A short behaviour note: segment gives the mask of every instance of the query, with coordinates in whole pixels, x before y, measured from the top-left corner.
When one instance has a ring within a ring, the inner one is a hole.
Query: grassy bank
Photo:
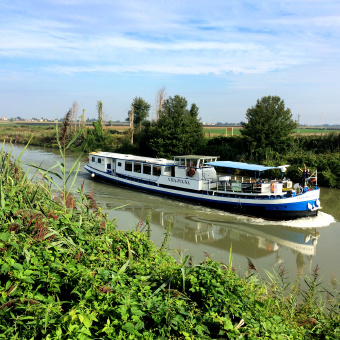
[[[0,126],[0,137],[2,141],[10,142],[12,143],[27,144],[30,140],[32,145],[41,146],[48,146],[53,144],[56,145],[55,132],[55,125],[41,125],[19,124],[6,124],[2,123]]]
[[[63,183],[57,196],[51,193],[52,179],[44,172],[31,180],[22,172],[19,161],[15,161],[2,150],[0,154],[0,205],[0,339],[238,339],[338,339],[340,335],[339,294],[329,291],[327,302],[322,298],[317,266],[312,277],[304,279],[308,287],[308,291],[298,291],[299,283],[290,284],[283,267],[270,276],[270,280],[264,281],[258,276],[254,265],[250,260],[246,276],[238,275],[233,268],[231,256],[228,264],[214,262],[208,256],[203,263],[195,263],[195,259],[178,254],[173,257],[167,247],[167,238],[171,232],[171,223],[167,228],[162,246],[158,248],[149,240],[149,221],[140,222],[133,231],[120,231],[97,206],[93,195],[85,194],[80,187],[75,192],[66,189],[66,182],[72,180],[64,170],[65,163],[59,165],[62,175]],[[61,142],[59,146],[63,157],[66,147]]]
[[[268,148],[265,158],[260,163],[268,165],[291,164],[286,175],[295,182],[300,182],[301,174],[298,169],[305,164],[310,168],[318,170],[318,184],[325,187],[340,188],[340,134],[336,132],[328,133],[295,136],[289,149],[284,153],[280,154]],[[95,134],[94,126],[85,128],[73,145],[73,149],[77,151],[82,150],[86,145],[86,151],[100,150],[105,151],[128,153],[142,153],[145,143],[141,149],[136,145],[131,146],[127,126],[116,126],[104,127],[100,134]],[[228,137],[225,136],[226,128],[205,127],[206,138],[199,152],[204,154],[220,156],[222,160],[228,160],[255,163],[260,161],[252,159],[252,155],[245,150],[249,149],[241,137],[237,135],[241,129],[234,128],[234,136],[228,131]],[[55,125],[40,125],[0,124],[0,138],[6,142],[26,144],[30,141],[31,145],[55,148],[59,147],[55,135]],[[77,131],[76,127],[70,126],[66,139],[71,140]]]

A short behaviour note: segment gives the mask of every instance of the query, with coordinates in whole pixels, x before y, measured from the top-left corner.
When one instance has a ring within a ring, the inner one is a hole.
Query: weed
[[[298,297],[291,289],[284,267],[279,267],[277,272],[269,273],[269,282],[260,278],[254,263],[248,258],[248,268],[253,273],[244,279],[233,270],[231,248],[228,265],[213,261],[208,253],[204,262],[196,264],[190,255],[185,256],[179,248],[180,262],[167,253],[172,221],[167,226],[161,247],[157,248],[150,240],[150,217],[139,223],[135,231],[121,231],[96,204],[93,193],[85,194],[83,188],[72,190],[74,182],[65,169],[65,152],[71,142],[64,142],[63,131],[58,139],[63,162],[56,165],[63,184],[59,186],[60,195],[54,196],[52,191],[54,168],[47,170],[39,168],[42,178],[29,180],[27,174],[21,170],[19,159],[15,161],[3,149],[0,155],[0,253],[0,339],[223,339],[337,339],[340,335],[340,300],[338,292],[328,291],[327,313],[320,295],[323,290],[319,281],[319,268],[315,267],[312,277],[304,278],[307,290],[298,292]],[[71,167],[73,175],[77,175],[77,164]]]

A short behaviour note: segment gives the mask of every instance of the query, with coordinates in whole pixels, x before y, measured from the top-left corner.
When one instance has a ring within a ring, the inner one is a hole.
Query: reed
[[[179,250],[181,261],[176,261],[167,250],[172,224],[169,220],[161,247],[155,247],[139,223],[137,231],[119,231],[95,203],[93,194],[84,194],[84,186],[76,190],[67,184],[70,179],[63,162],[57,165],[64,179],[59,187],[61,199],[50,190],[55,183],[50,179],[55,169],[48,171],[39,168],[37,178],[29,179],[27,174],[22,171],[19,161],[11,159],[11,152],[5,152],[3,147],[0,153],[0,256],[0,339],[88,339],[94,338],[113,339],[242,339],[338,339],[340,335],[340,296],[336,291],[327,290],[328,298],[327,305],[321,294],[326,291],[320,282],[319,267],[315,267],[311,277],[305,279],[306,289],[298,292],[299,298],[290,290],[291,286],[284,267],[269,275],[269,281],[261,278],[253,261],[248,259],[249,276],[243,278],[234,271],[230,249],[228,271],[225,264],[216,261],[207,253],[204,263],[194,264],[193,258]],[[58,138],[62,157],[70,143]],[[337,279],[332,279],[333,288],[337,289]],[[73,175],[77,173],[77,165],[72,165]],[[144,224],[148,231],[150,220]]]

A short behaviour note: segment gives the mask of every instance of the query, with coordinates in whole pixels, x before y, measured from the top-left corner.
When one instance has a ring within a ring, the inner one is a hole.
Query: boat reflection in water
[[[176,213],[172,211],[164,211],[164,209],[156,209],[148,210],[144,208],[127,206],[122,209],[135,216],[137,221],[141,219],[145,221],[148,214],[150,219],[151,228],[153,233],[158,229],[158,235],[163,235],[165,229],[172,220],[173,225],[172,230],[172,238],[177,238],[185,241],[193,245],[205,245],[217,249],[229,252],[232,245],[232,253],[237,254],[254,259],[262,258],[278,252],[281,247],[285,247],[291,249],[294,253],[309,256],[315,255],[317,242],[320,235],[315,228],[310,228],[292,227],[279,224],[276,225],[272,222],[244,217],[236,217],[233,215],[225,213],[220,215],[202,211],[196,211],[192,214]],[[189,249],[190,254],[193,249]]]
[[[215,248],[227,250],[232,246],[232,252],[248,257],[255,258],[266,256],[278,250],[280,246],[285,246],[305,255],[315,255],[316,251],[316,246],[319,235],[315,228],[304,229],[280,226],[267,226],[243,225],[239,223],[228,223],[200,221],[194,216],[186,216],[186,225],[177,220],[176,216],[173,216],[174,222],[173,235],[192,242],[199,243],[212,243]],[[163,216],[163,219],[171,218],[171,216]]]

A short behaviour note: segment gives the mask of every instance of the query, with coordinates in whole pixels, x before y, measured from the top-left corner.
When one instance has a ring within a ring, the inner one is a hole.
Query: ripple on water
[[[305,229],[310,228],[320,228],[327,227],[336,221],[332,215],[319,211],[318,216],[295,219],[296,220],[278,221],[266,220],[262,218],[244,216],[242,215],[238,215],[222,211],[219,211],[211,209],[206,209],[205,208],[206,212],[210,212],[223,218],[225,222],[230,222],[243,223],[251,225],[276,226],[284,226],[288,227]]]
[[[336,222],[333,216],[329,214],[319,211],[318,216],[301,218],[293,220],[281,221],[269,221],[262,219],[251,219],[246,222],[251,223],[249,224],[266,225],[286,226],[288,227],[305,229],[308,228],[320,228],[327,227],[331,224]]]

